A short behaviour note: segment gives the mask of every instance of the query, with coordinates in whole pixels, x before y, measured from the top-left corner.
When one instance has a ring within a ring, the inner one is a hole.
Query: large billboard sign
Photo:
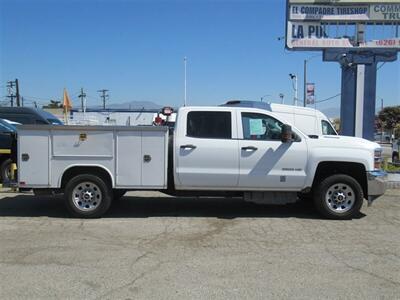
[[[394,0],[354,1],[348,0],[322,0],[318,1],[306,0],[287,0],[287,12],[286,47],[291,50],[314,50],[330,48],[381,48],[400,49],[400,0]]]

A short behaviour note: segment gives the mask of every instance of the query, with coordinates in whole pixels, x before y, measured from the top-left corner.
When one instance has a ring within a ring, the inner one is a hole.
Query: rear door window
[[[200,138],[227,139],[231,139],[232,135],[232,129],[231,112],[221,112],[199,111],[190,111],[187,116],[187,136],[191,137]]]

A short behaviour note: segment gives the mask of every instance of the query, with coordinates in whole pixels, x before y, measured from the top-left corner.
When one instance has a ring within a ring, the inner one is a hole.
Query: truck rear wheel
[[[363,203],[363,191],[359,183],[353,178],[347,175],[341,174],[337,174],[326,178],[321,182],[315,190],[314,197],[314,203],[317,210],[324,216],[330,219],[349,219],[359,214],[361,208]]]
[[[97,218],[102,216],[110,207],[112,199],[112,190],[100,177],[89,174],[84,174],[73,177],[66,186],[65,191],[65,202],[68,209],[74,217],[83,218]]]
[[[12,173],[11,167],[12,161],[11,159],[7,159],[1,163],[0,168],[0,172],[1,180],[3,183],[8,182],[10,181],[12,176],[11,171]]]

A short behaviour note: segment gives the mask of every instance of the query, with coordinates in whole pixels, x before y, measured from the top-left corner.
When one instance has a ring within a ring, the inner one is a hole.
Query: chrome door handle
[[[240,148],[245,151],[255,151],[259,148],[252,146],[248,146]]]
[[[183,149],[194,149],[197,147],[195,145],[189,144],[187,145],[181,145],[180,148]]]

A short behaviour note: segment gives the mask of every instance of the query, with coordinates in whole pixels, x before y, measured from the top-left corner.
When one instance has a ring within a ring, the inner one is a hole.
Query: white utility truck
[[[167,127],[151,126],[126,127],[118,126],[68,126],[24,125],[18,127],[18,187],[31,188],[37,193],[64,193],[67,207],[74,216],[84,218],[101,217],[108,209],[113,199],[119,198],[128,190],[159,190],[171,195],[200,196],[243,196],[246,201],[267,204],[283,204],[296,202],[300,199],[313,199],[316,207],[326,218],[347,219],[358,214],[364,198],[370,203],[385,192],[385,173],[380,170],[381,158],[381,147],[377,144],[363,139],[341,136],[322,136],[311,138],[272,112],[256,108],[228,107],[186,107],[179,109],[173,133]]]

